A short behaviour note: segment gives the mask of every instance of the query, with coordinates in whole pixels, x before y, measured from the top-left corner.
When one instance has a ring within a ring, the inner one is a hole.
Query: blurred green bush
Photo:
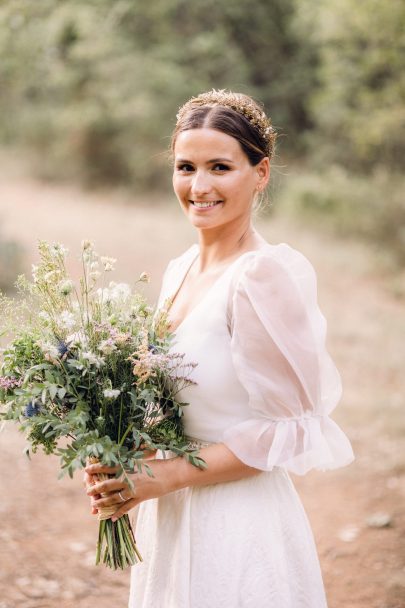
[[[170,188],[168,149],[177,109],[187,98],[211,87],[246,91],[262,101],[280,133],[276,164],[306,167],[306,177],[299,175],[286,189],[296,197],[296,210],[308,207],[328,217],[347,230],[378,239],[402,258],[402,234],[399,222],[403,212],[400,174],[405,167],[405,71],[402,66],[405,49],[405,3],[401,0],[274,0],[231,0],[221,3],[216,0],[153,0],[64,0],[4,0],[0,5],[0,144],[30,153],[35,173],[51,179],[74,179],[91,186],[124,185],[138,191]],[[344,189],[345,197],[332,191],[331,184]],[[365,219],[365,208],[373,219]]]
[[[321,226],[332,228],[341,236],[359,235],[374,245],[382,256],[389,262],[405,263],[405,177],[400,174],[392,174],[383,169],[377,170],[368,176],[354,175],[348,170],[336,164],[321,172],[297,171],[286,179],[278,195],[278,205],[281,209]]]
[[[299,31],[292,28],[295,0],[273,0],[270,4],[257,0],[231,0],[225,3],[209,0],[191,2],[183,0],[157,0],[146,2],[140,0],[56,1],[4,0],[0,7],[0,112],[11,119],[0,122],[0,141],[12,143],[37,152],[39,173],[49,177],[78,178],[89,184],[124,183],[142,190],[167,186],[169,182],[167,151],[178,107],[191,96],[210,88],[229,88],[249,92],[262,100],[279,125],[287,125],[291,137],[285,145],[294,151],[300,144],[298,132],[309,125],[305,102],[315,80],[308,68],[313,56],[310,45],[303,46]]]

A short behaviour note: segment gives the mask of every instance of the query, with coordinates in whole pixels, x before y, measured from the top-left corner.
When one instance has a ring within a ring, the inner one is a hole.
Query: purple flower
[[[30,401],[25,407],[25,409],[24,413],[25,417],[30,418],[36,415],[38,415],[40,411],[40,407],[34,402]]]
[[[16,378],[13,376],[7,377],[9,376],[0,376],[0,388],[7,390],[11,390],[17,387],[21,386],[21,380]]]

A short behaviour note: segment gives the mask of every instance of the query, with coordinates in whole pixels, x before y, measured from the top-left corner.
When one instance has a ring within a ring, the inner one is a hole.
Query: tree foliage
[[[305,101],[315,84],[308,66],[314,62],[314,52],[310,44],[303,44],[300,32],[293,26],[294,0],[278,0],[265,4],[259,0],[230,0],[224,4],[214,1],[156,0],[147,3],[140,0],[56,1],[5,0],[0,9],[0,50],[3,60],[0,66],[0,109],[3,115],[13,115],[13,120],[3,122],[0,133],[2,141],[15,142],[40,152],[42,170],[52,175],[80,176],[89,181],[132,182],[149,187],[159,182],[167,164],[166,152],[177,108],[189,97],[209,88],[229,88],[251,93],[263,102],[275,121],[289,136],[285,147],[291,152],[300,146],[298,133],[310,125]]]
[[[404,167],[405,149],[405,73],[403,62],[405,51],[405,3],[401,0],[393,0],[384,3],[377,0],[340,0],[331,2],[327,0],[302,0],[297,6],[297,18],[302,31],[306,31],[310,41],[318,50],[317,87],[313,90],[307,104],[315,127],[315,145],[321,148],[322,159],[328,162],[332,160],[362,172],[372,171],[376,165],[385,165],[394,171]]]

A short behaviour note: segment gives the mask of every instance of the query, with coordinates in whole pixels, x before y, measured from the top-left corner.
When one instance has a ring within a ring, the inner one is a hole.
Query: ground
[[[300,226],[297,222],[276,217],[260,221],[260,230],[270,242],[286,241],[302,251],[312,260],[318,274],[320,304],[329,322],[329,348],[342,374],[344,386],[344,398],[333,417],[351,438],[356,456],[355,463],[337,471],[315,472],[293,479],[309,516],[317,544],[330,608],[405,608],[405,525],[404,504],[405,454],[400,445],[405,429],[404,409],[405,377],[401,369],[405,356],[404,277],[387,270],[366,246],[326,235],[321,229]],[[0,608],[119,608],[127,606],[129,572],[111,572],[93,565],[97,523],[90,513],[80,477],[57,481],[58,463],[56,459],[38,454],[29,462],[23,454],[24,438],[7,425],[0,436],[1,477],[0,580]],[[195,238],[173,200],[160,201],[147,199],[131,207],[129,197],[115,193],[86,193],[74,187],[44,184],[14,175],[0,181],[0,225],[3,235],[21,241],[30,262],[34,261],[37,238],[62,242],[77,253],[82,238],[92,238],[100,252],[119,258],[119,270],[114,280],[135,280],[144,269],[151,274],[153,281],[148,293],[151,301],[156,297],[160,278],[168,259],[182,252]],[[77,263],[73,255],[72,272],[77,273]]]

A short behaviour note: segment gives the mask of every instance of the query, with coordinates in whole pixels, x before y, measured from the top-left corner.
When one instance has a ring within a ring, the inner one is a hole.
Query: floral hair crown
[[[269,157],[272,156],[275,138],[276,134],[270,120],[266,115],[265,112],[258,107],[255,102],[245,95],[228,91],[224,89],[220,90],[213,90],[201,94],[188,100],[179,110],[177,114],[177,125],[186,113],[191,109],[198,106],[213,105],[225,106],[244,116],[257,130],[266,143],[266,147]]]

